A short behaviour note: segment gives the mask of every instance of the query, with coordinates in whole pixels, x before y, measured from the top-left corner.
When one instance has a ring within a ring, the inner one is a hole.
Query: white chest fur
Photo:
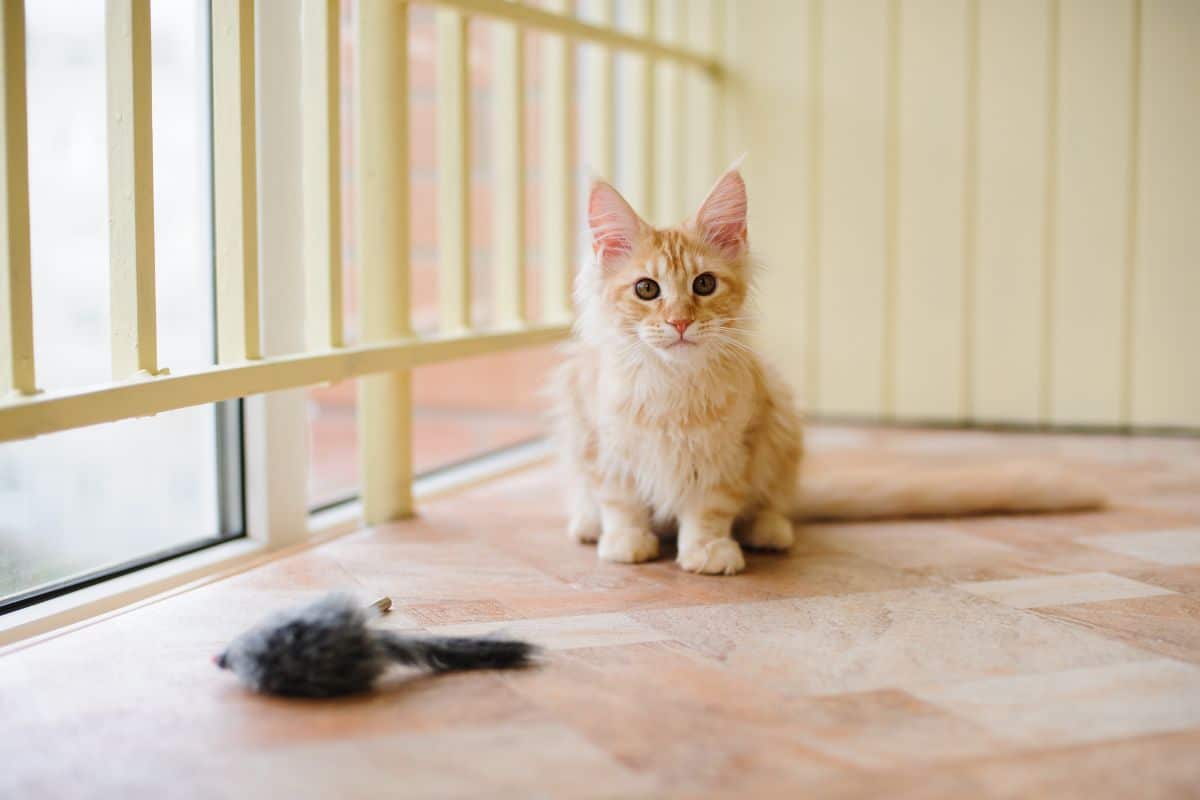
[[[660,522],[677,514],[680,508],[700,494],[744,479],[747,455],[741,439],[752,414],[752,399],[744,392],[736,391],[736,381],[714,388],[710,383],[703,392],[674,375],[659,376],[650,375],[601,388],[594,400],[598,464],[605,476],[633,485],[641,500],[651,506]]]

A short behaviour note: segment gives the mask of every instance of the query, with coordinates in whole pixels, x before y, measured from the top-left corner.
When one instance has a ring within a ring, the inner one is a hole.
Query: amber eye
[[[655,281],[647,278],[638,280],[634,287],[636,295],[641,299],[646,300],[652,300],[658,297],[660,293],[660,287]]]
[[[697,295],[704,296],[710,295],[715,291],[717,284],[715,276],[710,273],[703,273],[695,278],[692,285],[693,292]]]

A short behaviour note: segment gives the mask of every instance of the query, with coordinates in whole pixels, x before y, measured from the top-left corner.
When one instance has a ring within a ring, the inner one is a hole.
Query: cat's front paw
[[[604,531],[599,540],[598,553],[600,560],[622,563],[640,563],[657,557],[659,550],[659,542],[657,537],[649,531],[636,528],[622,528]]]
[[[733,575],[743,570],[745,566],[744,556],[739,545],[730,538],[719,538],[710,540],[703,544],[679,550],[676,560],[680,567],[689,572],[711,575]]]
[[[792,521],[779,513],[771,511],[763,511],[757,515],[749,529],[739,536],[742,543],[748,547],[771,550],[788,550],[794,542],[795,536]]]

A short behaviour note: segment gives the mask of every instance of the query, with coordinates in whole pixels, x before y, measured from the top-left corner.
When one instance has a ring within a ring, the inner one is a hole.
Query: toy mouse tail
[[[536,646],[523,641],[484,637],[449,637],[410,635],[389,631],[376,631],[379,641],[390,658],[401,664],[423,667],[439,672],[482,669],[501,669],[518,668],[528,665],[537,651]]]

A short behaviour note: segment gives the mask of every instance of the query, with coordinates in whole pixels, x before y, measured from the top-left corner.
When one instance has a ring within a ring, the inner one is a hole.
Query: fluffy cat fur
[[[793,544],[793,517],[861,518],[1089,508],[1103,502],[1097,493],[1060,475],[1021,466],[948,472],[856,473],[799,477],[803,452],[801,420],[788,387],[752,348],[747,336],[747,303],[755,268],[748,248],[746,187],[736,168],[722,175],[694,217],[675,227],[656,229],[642,220],[611,185],[598,181],[591,187],[588,208],[594,258],[576,279],[576,333],[554,383],[558,440],[570,483],[570,537],[581,542],[597,542],[600,559],[635,564],[658,556],[658,532],[678,530],[678,564],[689,572],[732,575],[744,568],[742,545],[783,551]]]

